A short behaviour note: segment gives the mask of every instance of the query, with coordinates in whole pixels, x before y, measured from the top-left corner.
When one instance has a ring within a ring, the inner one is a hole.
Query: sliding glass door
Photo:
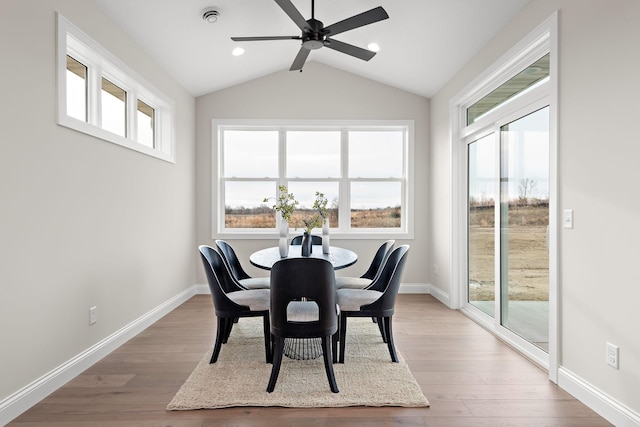
[[[498,190],[497,167],[498,163],[497,156],[496,131],[477,139],[468,144],[468,281],[468,302],[492,317],[495,317],[496,290],[495,286],[496,244],[496,229],[495,224]]]
[[[467,144],[467,184],[468,192],[467,229],[468,303],[495,319],[498,324],[548,353],[549,331],[549,260],[547,236],[549,221],[549,107],[544,107],[498,126],[481,137],[471,139]]]
[[[548,368],[550,381],[558,382],[558,236],[557,169],[557,16],[553,15],[527,36],[452,99],[452,222],[452,305],[542,367]]]
[[[549,330],[549,262],[547,233],[549,224],[549,108],[546,107],[502,126],[500,132],[501,157],[500,162],[500,276],[501,324],[533,344],[548,352]]]

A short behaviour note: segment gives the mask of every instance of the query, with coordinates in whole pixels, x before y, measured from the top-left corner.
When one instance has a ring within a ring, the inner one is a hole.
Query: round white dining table
[[[251,264],[259,268],[270,270],[276,262],[286,258],[302,258],[302,245],[289,245],[288,257],[280,257],[279,247],[271,247],[260,250],[250,255],[250,260]],[[354,264],[357,260],[357,254],[350,250],[343,248],[331,246],[328,254],[323,253],[322,249],[322,245],[313,245],[311,254],[308,256],[311,258],[318,258],[327,260],[331,262],[335,270],[345,268]]]

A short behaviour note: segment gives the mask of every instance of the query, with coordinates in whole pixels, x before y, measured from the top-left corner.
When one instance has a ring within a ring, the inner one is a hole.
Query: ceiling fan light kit
[[[366,61],[374,57],[377,51],[365,49],[330,38],[340,33],[371,24],[389,18],[385,10],[380,6],[325,27],[321,21],[315,19],[314,8],[314,0],[311,0],[312,17],[307,21],[289,0],[274,0],[302,31],[301,36],[272,36],[250,37],[230,37],[234,41],[259,41],[282,40],[301,40],[301,47],[291,66],[290,71],[302,70],[310,51],[326,47]]]

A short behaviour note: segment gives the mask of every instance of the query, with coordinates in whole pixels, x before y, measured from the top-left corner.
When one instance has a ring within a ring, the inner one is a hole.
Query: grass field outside
[[[514,204],[509,207],[509,224],[506,242],[508,249],[508,267],[509,301],[548,301],[549,266],[546,237],[548,220],[548,203],[540,203],[528,205],[518,205]],[[469,245],[469,301],[494,301],[495,275],[495,244],[494,209],[486,206],[476,207],[470,208]]]
[[[232,209],[228,207],[225,211],[225,228],[276,228],[276,213],[270,207],[260,207],[251,209],[243,208]],[[399,228],[401,224],[401,207],[386,207],[388,208],[368,209],[355,209],[351,210],[351,228]],[[297,209],[292,215],[289,227],[293,229],[297,228],[302,230],[304,228],[303,219],[310,217],[316,212],[308,209]],[[330,227],[335,228],[340,227],[339,220],[339,214],[337,208],[327,209]]]

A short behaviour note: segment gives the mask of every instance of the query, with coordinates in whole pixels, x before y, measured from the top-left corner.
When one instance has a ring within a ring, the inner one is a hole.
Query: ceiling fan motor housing
[[[323,28],[323,23],[320,21],[312,18],[306,21],[312,31],[304,31],[302,34],[302,45],[306,48],[312,50],[318,49],[324,46],[324,42],[325,36],[320,32]]]

